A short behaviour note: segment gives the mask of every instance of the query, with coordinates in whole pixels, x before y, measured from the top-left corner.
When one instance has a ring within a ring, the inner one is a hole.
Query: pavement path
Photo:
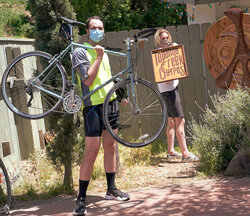
[[[162,185],[161,187],[139,188],[135,190],[128,191],[132,200],[124,202],[109,200],[104,200],[105,193],[100,193],[93,195],[88,195],[87,199],[88,211],[87,216],[99,216],[97,215],[114,216],[122,215],[131,216],[183,216],[250,216],[250,177],[245,177],[241,178],[232,178],[217,180],[203,180],[193,183]],[[39,200],[17,203],[15,205],[11,210],[11,216],[27,216],[25,215],[34,216],[49,216],[53,215],[60,216],[67,216],[72,215],[72,210],[75,204],[75,200],[76,196],[70,196],[66,197],[57,197],[45,200]]]

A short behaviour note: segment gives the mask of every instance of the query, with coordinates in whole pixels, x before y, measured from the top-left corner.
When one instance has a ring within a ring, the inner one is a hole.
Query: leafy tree
[[[56,135],[53,141],[48,143],[47,150],[47,154],[58,168],[64,167],[64,186],[68,189],[72,189],[73,184],[72,171],[72,164],[82,156],[83,151],[81,147],[83,143],[82,137],[78,138],[81,130],[74,125],[72,119],[72,115],[59,113],[54,113],[46,118],[46,122],[48,122],[48,127],[55,132]],[[37,50],[42,50],[51,53],[52,55],[58,53],[67,44],[63,40],[59,38],[59,27],[60,29],[59,17],[64,16],[71,19],[75,19],[76,17],[73,8],[68,0],[28,0],[28,6],[35,20],[36,29],[35,32],[35,46]],[[66,71],[71,71],[69,61],[69,60],[62,64],[66,67]],[[78,35],[76,31],[74,35]],[[66,57],[65,59],[70,59]]]
[[[187,23],[185,16],[185,4],[177,4],[173,6],[168,5],[164,2],[160,0],[70,0],[77,14],[77,19],[80,21],[85,22],[87,18],[94,15],[98,15],[104,19],[106,31],[115,31],[135,29],[140,29],[150,27],[164,27],[168,25],[178,25]],[[84,33],[84,30],[81,30],[81,33]]]

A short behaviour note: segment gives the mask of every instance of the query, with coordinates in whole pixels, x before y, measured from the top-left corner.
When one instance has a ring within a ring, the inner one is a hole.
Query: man
[[[128,200],[130,199],[129,195],[118,190],[115,185],[116,151],[116,143],[104,127],[102,116],[102,108],[105,97],[109,90],[114,86],[112,82],[92,95],[84,101],[84,108],[83,112],[85,128],[85,154],[80,168],[79,189],[79,193],[73,213],[73,215],[86,215],[87,211],[85,201],[87,188],[92,175],[94,163],[100,148],[102,138],[104,153],[104,164],[107,180],[107,192],[105,198],[107,199]],[[107,54],[104,52],[104,48],[97,44],[103,39],[104,29],[103,20],[97,16],[93,16],[86,21],[86,29],[88,37],[88,43],[84,44],[95,48],[93,49],[88,49],[78,48],[74,51],[72,60],[74,67],[78,74],[81,80],[81,85],[82,93],[85,94],[99,86],[111,77],[111,71]],[[109,109],[114,117],[114,125],[113,130],[118,131],[117,116],[119,113],[116,97],[114,96],[110,102],[111,109]]]

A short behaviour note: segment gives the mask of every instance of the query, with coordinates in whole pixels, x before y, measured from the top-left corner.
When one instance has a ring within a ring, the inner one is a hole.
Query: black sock
[[[89,182],[90,181],[87,181],[79,180],[79,191],[78,198],[77,199],[81,198],[79,197],[86,198],[86,193]]]
[[[108,192],[111,188],[112,189],[116,187],[115,184],[115,172],[111,172],[113,173],[106,173],[107,182],[108,188]]]

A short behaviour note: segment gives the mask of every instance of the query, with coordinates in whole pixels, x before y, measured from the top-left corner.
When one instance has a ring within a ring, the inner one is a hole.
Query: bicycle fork
[[[132,74],[131,56],[131,43],[133,40],[131,41],[131,39],[129,37],[125,39],[125,42],[127,46],[127,64],[129,69],[128,72],[128,76],[130,80],[130,83],[128,87],[127,88],[127,93],[129,100],[129,102],[132,114],[135,115],[139,114],[140,112],[140,110],[138,106],[138,100],[136,92],[135,77],[133,73]]]

